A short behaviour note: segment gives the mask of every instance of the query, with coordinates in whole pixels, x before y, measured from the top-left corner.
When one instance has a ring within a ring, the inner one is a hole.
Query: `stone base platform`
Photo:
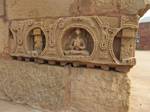
[[[110,71],[104,71],[97,69],[77,68],[73,68],[69,66],[63,67],[54,66],[31,63],[22,62],[9,60],[2,60],[1,58],[0,63],[0,99],[5,100],[12,102],[31,106],[31,107],[51,112],[128,112],[129,107],[130,85],[130,81],[127,74]]]

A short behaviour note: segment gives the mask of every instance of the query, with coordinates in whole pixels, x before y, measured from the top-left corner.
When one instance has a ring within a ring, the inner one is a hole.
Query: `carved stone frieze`
[[[123,27],[128,25],[132,26],[131,25],[135,27],[137,27],[138,21],[138,17],[136,16],[122,16],[121,19],[121,26]]]
[[[109,50],[106,50],[108,45],[108,35],[106,34],[107,32],[105,28],[102,28],[102,22],[99,17],[87,17],[89,18],[84,17],[81,17],[77,18],[73,18],[63,19],[63,18],[58,20],[58,26],[56,29],[56,36],[54,37],[60,38],[58,44],[58,50],[61,57],[73,59],[80,59],[85,57],[85,56],[89,59],[93,59],[96,57],[101,58],[101,54],[100,53],[104,51],[104,52]],[[75,46],[76,41],[78,41],[79,46]],[[71,48],[69,47],[70,45],[71,47]],[[76,54],[81,54],[79,55]],[[64,50],[65,48],[65,52]],[[102,58],[104,58],[103,56]],[[100,19],[97,19],[98,18]],[[78,50],[75,50],[76,49]],[[66,55],[67,54],[69,55]]]
[[[52,31],[53,30],[52,21],[54,24],[53,20],[49,19],[50,20],[39,20],[41,21],[32,20],[14,21],[10,24],[10,29],[14,32],[13,35],[17,34],[17,44],[18,46],[22,46],[22,51],[28,55],[33,56],[44,55],[47,53],[51,52],[49,51],[54,51],[55,43],[55,42]],[[34,49],[39,49],[39,51],[37,50]],[[18,53],[17,50],[16,53]]]
[[[65,62],[73,62],[92,63],[97,65],[101,64],[134,65],[134,39],[136,31],[137,26],[135,20],[134,22],[134,17],[124,16],[119,19],[113,19],[116,17],[110,17],[110,20],[115,20],[113,25],[109,22],[106,21],[106,19],[109,20],[109,17],[95,16],[90,16],[84,17],[66,17],[58,18],[55,20],[50,18],[37,20],[32,19],[24,20],[12,21],[10,25],[10,30],[11,32],[10,39],[12,35],[16,40],[16,49],[11,56],[33,57],[40,58],[40,59],[57,61],[57,60]],[[119,28],[118,22],[120,22],[120,26]]]
[[[21,53],[19,54],[24,53],[23,45],[24,41],[23,43],[23,38],[21,37],[23,37],[22,33],[24,25],[23,26],[22,22],[13,22],[9,24],[11,25],[10,32],[10,33],[9,37],[10,35],[9,39],[13,38],[13,40],[10,40],[15,42],[11,44],[16,44],[16,49],[15,47],[13,51],[19,52],[18,53],[18,54]]]

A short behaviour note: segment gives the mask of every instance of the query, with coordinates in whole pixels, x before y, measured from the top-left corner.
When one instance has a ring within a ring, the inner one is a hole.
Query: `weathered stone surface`
[[[129,105],[129,98],[130,92],[129,80],[126,74],[122,73],[113,72],[109,72],[93,69],[76,68],[66,67],[58,67],[54,66],[42,65],[35,64],[22,62],[1,60],[0,63],[0,99],[8,100],[14,102],[23,104],[27,104],[33,107],[39,108],[46,109],[56,112],[60,112],[64,111],[69,112],[111,112],[109,111],[116,112],[128,112]]]
[[[108,72],[99,70],[89,69],[80,69],[76,68],[78,69],[72,69],[72,73],[71,90],[71,105],[73,112],[93,112],[91,111],[98,112],[127,112],[128,110],[128,103],[130,87],[129,84],[129,80],[126,74],[114,72]]]
[[[121,13],[124,14],[130,14],[135,15],[140,9],[144,9],[146,4],[150,2],[147,0],[138,0],[138,3],[137,0],[94,0],[63,0],[59,1],[55,0],[36,0],[36,2],[33,0],[6,0],[7,8],[7,15],[9,19],[19,19],[44,17],[60,17],[64,16],[81,15],[120,15]]]
[[[1,76],[0,82],[1,98],[8,99],[11,101],[18,103],[26,104],[30,105],[34,107],[40,107],[44,109],[57,110],[62,110],[65,106],[65,95],[67,95],[66,91],[67,83],[67,76],[69,73],[67,69],[68,68],[60,68],[57,71],[57,67],[50,67],[46,66],[34,65],[30,63],[26,64],[27,63],[13,62],[3,61],[0,65],[2,69],[0,71],[0,78]]]
[[[36,49],[27,49],[29,43],[25,41],[27,41],[30,33],[37,27],[41,28],[42,35],[44,34],[46,40],[43,45],[45,45],[38,55],[38,57],[49,61],[50,60],[56,61],[60,60],[70,62],[74,59],[74,61],[82,62],[85,64],[89,63],[99,67],[103,68],[102,64],[108,65],[110,69],[118,70],[117,65],[126,67],[130,68],[135,65],[135,36],[138,24],[138,15],[142,15],[148,8],[149,0],[99,0],[34,0],[5,0],[5,6],[4,5],[4,0],[1,0],[1,6],[0,11],[5,12],[5,19],[8,23],[12,23],[15,25],[9,24],[9,28],[10,32],[4,30],[8,26],[3,22],[1,22],[4,27],[0,32],[1,40],[4,40],[1,46],[0,51],[1,53],[10,51],[9,53],[13,56],[23,56],[32,57],[33,53],[35,57],[36,52],[32,53]],[[82,36],[80,41],[85,44],[84,47],[78,46],[81,49],[73,50],[77,48],[69,46],[74,41],[73,37],[77,34],[75,32],[77,28],[81,30],[79,36],[83,35]],[[79,58],[80,56],[76,54],[80,54],[83,59]],[[36,43],[34,41],[32,46]],[[8,42],[6,46],[5,42]],[[7,48],[9,44],[9,50]],[[90,58],[84,58],[88,56]],[[5,40],[3,39],[4,37],[5,34]],[[84,38],[87,36],[89,38]],[[71,28],[74,27],[74,29]],[[59,41],[62,40],[62,42]]]
[[[8,43],[8,36],[9,38],[8,33],[8,23],[1,18],[0,19],[0,56],[5,55],[3,54],[7,54],[4,52],[8,52],[6,50],[8,45],[7,41]]]
[[[19,19],[32,18],[47,17],[51,16],[53,17],[68,16],[70,15],[70,11],[71,5],[72,5],[74,0],[58,0],[60,1],[54,0],[31,0],[33,1],[29,0],[6,0],[7,8],[8,19]]]
[[[146,2],[147,4],[146,0],[137,0],[139,1],[135,0],[79,0],[79,4],[81,15],[95,14],[98,15],[111,15],[115,16],[116,15],[120,15],[120,13],[125,14],[137,14],[137,13],[140,9],[144,9],[145,7]]]
[[[127,72],[134,66],[136,62],[135,57],[135,41],[136,33],[138,25],[138,19],[139,11],[147,9],[145,0],[106,0],[60,0],[62,1],[54,0],[36,0],[36,2],[33,0],[18,0],[20,1],[12,0],[7,0],[6,3],[7,14],[7,18],[9,22],[9,43],[10,55],[13,57],[24,58],[39,58],[35,60],[43,64],[44,60],[49,61],[54,61],[57,65],[66,63],[70,63],[76,66],[91,66],[109,70],[111,69],[122,72]],[[60,63],[56,63],[57,60]]]
[[[5,13],[4,8],[4,0],[0,0],[0,16],[4,16],[4,11]]]
[[[142,15],[147,9],[147,7],[145,8],[145,0],[69,0],[6,0],[6,13],[5,22],[2,18],[0,21],[0,53],[3,55],[7,53],[7,47],[9,44],[9,51],[16,54],[11,56],[23,56],[26,61],[31,60],[25,55],[37,56],[35,49],[28,49],[28,44],[34,40],[26,42],[30,37],[34,37],[36,43],[31,43],[31,47],[39,46],[43,49],[43,45],[46,45],[44,49],[38,55],[40,59],[34,59],[38,62],[43,63],[44,60],[40,60],[41,58],[47,60],[49,64],[54,64],[58,59],[63,61],[56,64],[64,65],[67,60],[71,61],[75,60],[73,64],[74,66],[78,66],[78,61],[88,65],[82,65],[92,67],[91,63],[97,64],[100,61],[101,66],[94,66],[112,70],[115,65],[117,66],[122,63],[122,65],[133,66],[135,63],[134,53],[135,37],[138,21],[138,15]],[[110,71],[108,72],[96,69],[77,68],[67,67],[60,67],[34,64],[21,62],[0,60],[0,99],[11,101],[22,104],[26,104],[31,106],[48,110],[55,112],[64,112],[62,111],[76,112],[127,112],[129,107],[130,84],[127,74],[114,72]],[[82,38],[77,38],[78,44],[70,47],[70,43],[75,42],[74,37],[79,37],[82,36]],[[0,15],[3,15],[4,10],[4,6],[0,5]],[[23,59],[22,57],[18,57],[19,60]],[[41,41],[46,42],[41,45]],[[9,22],[9,30],[7,22]],[[61,60],[63,56],[65,60]],[[109,68],[107,64],[112,66]],[[70,40],[67,40],[69,36]],[[92,53],[93,50],[96,53]]]

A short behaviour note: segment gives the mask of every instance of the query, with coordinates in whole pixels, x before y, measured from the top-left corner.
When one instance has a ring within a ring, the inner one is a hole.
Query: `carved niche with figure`
[[[66,35],[64,36],[69,36],[65,39],[67,39],[63,46],[64,46],[64,54],[66,55],[70,55],[74,56],[74,55],[78,56],[76,55],[81,56],[88,56],[90,55],[92,51],[91,50],[90,44],[90,40],[88,40],[92,38],[89,33],[85,30],[78,28],[76,28],[72,30]]]
[[[33,29],[29,34],[29,38],[28,36],[29,41],[28,39],[29,42],[28,42],[30,45],[29,44],[30,48],[29,50],[31,50],[31,52],[34,52],[36,54],[40,54],[43,50],[45,47],[45,38],[43,33],[41,29],[40,28],[37,28]]]
[[[66,2],[66,0],[61,0],[62,4],[64,1],[65,5],[61,5],[59,0],[55,0],[55,4],[61,8],[61,11],[54,8],[55,13],[49,13],[49,15],[44,18],[27,19],[22,19],[14,20],[10,21],[9,30],[10,28],[10,42],[15,44],[13,47],[12,43],[10,46],[13,52],[10,52],[10,56],[24,60],[29,59],[36,59],[34,60],[41,63],[46,62],[50,64],[58,64],[63,65],[67,64],[78,65],[73,63],[83,66],[101,68],[109,70],[126,71],[126,72],[135,65],[135,40],[138,22],[139,11],[143,9],[145,12],[145,0],[76,0]],[[52,0],[48,2],[53,4]]]

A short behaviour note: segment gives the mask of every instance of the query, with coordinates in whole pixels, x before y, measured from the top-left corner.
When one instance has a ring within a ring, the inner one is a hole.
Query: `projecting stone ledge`
[[[26,104],[32,107],[47,110],[51,112],[128,112],[129,105],[130,87],[130,81],[127,74],[123,73],[111,72],[95,69],[79,68],[63,67],[44,65],[8,60],[0,60],[0,99],[9,101],[21,104]]]

